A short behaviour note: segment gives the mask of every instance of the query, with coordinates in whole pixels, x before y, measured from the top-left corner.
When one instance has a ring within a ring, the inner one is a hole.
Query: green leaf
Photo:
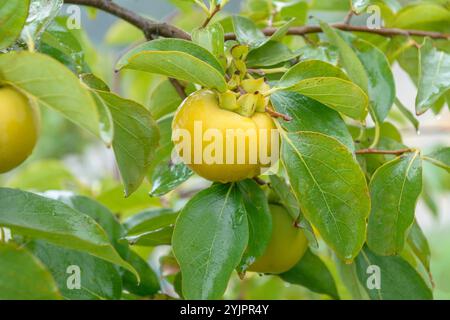
[[[349,294],[349,298],[356,300],[368,300],[369,297],[361,282],[359,280],[357,274],[356,267],[355,263],[347,264],[338,259],[335,255],[333,261],[335,263],[339,276],[341,280]],[[344,299],[346,297],[341,297]]]
[[[429,245],[426,237],[419,225],[415,220],[409,231],[409,234],[407,240],[408,243],[415,254],[423,264],[427,271],[430,271],[430,262],[431,254]]]
[[[409,263],[399,256],[378,256],[372,252],[368,248],[364,248],[356,260],[356,264],[358,277],[372,300],[429,300],[433,298],[432,292],[423,279]],[[368,289],[367,284],[373,284],[372,280],[378,269],[373,269],[373,265],[379,268],[379,274],[381,283],[379,288]],[[372,269],[368,268],[372,265]]]
[[[296,197],[291,188],[284,179],[276,175],[270,175],[270,185],[271,191],[275,192],[278,197],[278,201],[285,207],[291,217],[305,233],[305,237],[306,236],[311,247],[318,248],[318,242],[316,238],[312,227],[308,220],[305,219],[301,211]]]
[[[395,100],[395,104],[400,111],[405,117],[414,127],[417,132],[418,132],[420,123],[419,122],[412,112],[407,108],[403,104],[397,97]]]
[[[349,132],[345,123],[338,112],[334,111],[317,101],[309,98],[298,93],[290,92],[275,92],[270,98],[273,105],[276,110],[281,113],[289,116],[293,119],[288,122],[281,122],[282,126],[290,132],[303,131],[310,131],[322,133],[334,137],[349,148],[353,152],[354,146],[352,137]]]
[[[270,41],[265,44],[253,50],[248,54],[246,62],[248,67],[269,67],[295,58],[299,56],[300,52],[296,51],[294,52],[290,50],[287,46],[279,42]]]
[[[220,59],[225,58],[224,53],[224,32],[223,28],[220,23],[209,24],[204,28],[198,28],[194,30],[191,35],[192,41],[206,49],[210,52],[216,57]]]
[[[54,109],[73,122],[98,136],[98,115],[95,103],[88,91],[82,86],[80,82],[70,71],[57,61],[45,55],[23,51],[21,52],[14,52],[0,55],[0,83],[14,86],[21,90],[36,101],[40,105]]]
[[[389,27],[394,27],[404,29],[413,29],[443,32],[450,32],[450,27],[448,23],[450,16],[450,12],[442,6],[430,3],[422,3],[420,4],[413,4],[405,7],[398,11],[392,23]]]
[[[141,296],[150,296],[158,292],[160,288],[158,277],[153,270],[145,260],[141,258],[138,254],[133,251],[130,251],[130,255],[127,260],[138,272],[140,276],[140,282],[138,282],[132,273],[126,271],[123,277],[123,285],[126,290],[131,293]]]
[[[132,245],[144,246],[148,246],[152,247],[162,245],[168,245],[172,244],[172,239],[174,227],[170,225],[169,227],[165,227],[152,231],[142,233],[125,237],[125,239]]]
[[[132,216],[124,222],[124,226],[127,230],[127,234],[129,235],[147,232],[156,230],[165,227],[170,226],[175,224],[175,221],[178,216],[178,212],[175,212],[169,209],[157,208],[155,209],[150,209],[139,213]]]
[[[300,81],[306,79],[310,78],[325,77],[330,77],[339,78],[345,80],[349,80],[346,74],[339,68],[329,63],[319,60],[307,60],[298,63],[289,69],[283,76],[278,83],[276,87],[289,87],[294,85]]]
[[[45,196],[62,202],[74,209],[89,216],[97,222],[105,231],[110,241],[122,257],[127,256],[129,249],[121,243],[119,241],[125,233],[125,229],[119,222],[110,210],[96,201],[85,196],[76,195],[63,191],[60,192],[56,191],[49,191],[42,194]]]
[[[296,133],[282,133],[282,158],[293,189],[299,201],[301,210],[305,216],[317,229],[325,241],[338,255],[342,259],[350,261],[356,256],[365,242],[366,220],[370,210],[370,199],[368,189],[363,173],[349,149],[335,139],[325,135],[317,133],[300,131]]]
[[[165,75],[177,79],[199,84],[208,88],[214,88],[222,92],[227,90],[225,79],[223,76],[224,72],[222,67],[215,57],[208,51],[202,47],[189,41],[178,39],[158,39],[143,44],[131,50],[120,59],[116,66],[116,70],[127,69],[138,70]]]
[[[72,30],[67,27],[67,17],[58,17],[53,21],[41,36],[40,51],[53,57],[68,67],[77,74],[88,69],[84,60],[84,52],[82,47],[76,36],[73,34]]]
[[[0,274],[0,300],[47,300],[62,299],[56,284],[49,272],[39,260],[22,247],[18,247],[13,244],[4,243],[0,242]]]
[[[154,197],[158,197],[164,195],[173,190],[181,184],[187,180],[193,175],[193,171],[182,162],[178,163],[173,163],[170,161],[164,162],[163,160],[154,170],[151,176],[152,187],[149,194]]]
[[[156,123],[152,118],[150,112],[143,106],[133,101],[122,98],[112,93],[100,91],[96,91],[98,95],[105,103],[111,112],[114,122],[114,133],[113,148],[125,188],[125,197],[136,191],[142,182],[154,156],[155,150],[159,142],[159,132]]]
[[[238,183],[238,187],[241,193],[247,215],[249,230],[249,239],[247,247],[240,264],[239,271],[244,272],[255,260],[257,258],[263,255],[272,235],[272,218],[269,207],[268,200],[264,192],[255,181],[247,179]]]
[[[94,219],[78,211],[71,208],[64,203],[31,193],[14,189],[0,188],[0,203],[2,203],[2,210],[0,213],[0,225],[7,227],[20,234],[47,241],[54,244],[73,249],[82,251],[125,268],[137,275],[135,270],[126,262],[123,260],[111,244],[106,233]]]
[[[360,88],[352,82],[338,78],[332,77],[317,77],[302,80],[292,86],[287,88],[283,88],[283,90],[292,91],[299,93],[312,99],[316,100],[325,105],[354,119],[364,119],[368,112],[368,97]]]
[[[406,154],[386,163],[377,170],[372,177],[369,187],[371,192],[372,208],[369,218],[367,243],[371,250],[380,255],[394,255],[400,253],[403,249],[406,239],[408,230],[411,226],[414,220],[415,206],[422,189],[422,166],[419,152]]]
[[[440,51],[433,47],[432,41],[430,39],[426,38],[419,51],[419,72],[418,90],[416,100],[416,113],[419,115],[425,112],[437,102],[442,95],[450,89],[450,54],[443,51]]]
[[[154,119],[159,119],[166,115],[173,113],[183,101],[169,80],[164,80],[159,83],[152,92],[149,99],[148,103],[149,109]],[[196,90],[194,86],[188,86],[185,91],[188,95]]]
[[[288,21],[286,22],[275,30],[275,32],[268,38],[267,39],[265,43],[266,43],[269,41],[281,41],[284,36],[285,36],[289,29],[296,21],[295,17],[288,20],[290,21]]]
[[[176,224],[173,237],[173,247],[174,253],[181,267],[182,277],[183,296],[187,299],[217,299],[221,297],[225,290],[232,271],[236,268],[240,261],[248,242],[248,223],[242,197],[235,184],[216,184],[194,196],[186,205],[181,212]]]
[[[0,50],[8,47],[19,37],[27,19],[30,2],[30,0],[9,0],[7,1],[3,1],[0,5]]]
[[[359,59],[367,74],[368,84],[368,94],[370,101],[371,107],[377,119],[381,122],[386,118],[394,102],[395,96],[395,83],[389,62],[383,52],[373,45],[366,41],[355,37],[348,37],[347,40],[353,49]]]
[[[99,127],[101,137],[106,146],[111,147],[114,137],[114,121],[110,110],[105,102],[99,95],[96,91],[92,91],[91,93],[94,100],[97,106],[99,117],[100,129]]]
[[[308,7],[308,3],[301,1],[297,2],[292,2],[284,3],[280,11],[280,14],[283,19],[295,18],[294,22],[293,23],[294,26],[301,26],[306,24],[307,20]]]
[[[304,255],[296,265],[286,272],[279,275],[286,282],[303,286],[314,292],[321,294],[326,294],[335,299],[339,299],[339,297],[334,279],[332,275],[323,261],[318,256],[311,252],[308,248]]]
[[[44,263],[51,273],[58,285],[60,291],[64,298],[70,300],[91,300],[120,299],[122,291],[122,283],[121,278],[116,268],[113,264],[90,255],[86,253],[56,246],[43,241],[32,241],[25,246]],[[74,278],[80,275],[80,288],[75,289],[68,286],[68,284],[74,284]]]
[[[446,171],[450,173],[450,147],[442,147],[427,155],[422,158],[426,160],[431,163],[446,170]]]
[[[242,44],[246,44],[252,47],[258,47],[266,42],[266,38],[264,34],[250,19],[240,16],[233,16],[232,19],[235,34],[238,41]]]
[[[366,72],[363,65],[354,51],[338,33],[338,32],[325,23],[321,21],[320,25],[322,29],[328,38],[330,43],[337,47],[339,52],[340,62],[343,66],[347,72],[351,80],[364,90],[366,93],[368,89],[368,80]]]

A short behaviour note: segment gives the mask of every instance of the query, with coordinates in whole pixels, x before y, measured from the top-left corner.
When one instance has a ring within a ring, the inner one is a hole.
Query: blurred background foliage
[[[191,194],[209,184],[196,176],[176,190],[160,198],[147,196],[151,186],[147,181],[135,193],[125,200],[113,153],[80,129],[52,111],[43,110],[41,138],[33,156],[17,169],[0,177],[1,185],[37,191],[56,190],[67,190],[92,197],[105,205],[122,220],[146,209],[170,206],[181,208]],[[82,8],[82,30],[72,30],[72,34],[81,44],[80,53],[85,63],[83,67],[105,80],[112,90],[127,98],[135,100],[152,110],[153,105],[164,103],[167,108],[173,109],[181,102],[164,77],[128,70],[119,74],[114,72],[114,65],[121,54],[145,40],[141,32],[129,24],[99,11]],[[425,183],[423,193],[418,208],[417,217],[429,240],[431,248],[431,268],[434,279],[436,299],[450,299],[450,278],[448,272],[450,261],[450,178],[443,171],[426,163],[424,171]],[[328,299],[329,297],[316,294],[302,287],[285,283],[279,277],[251,275],[242,281],[234,274],[224,298],[233,299]],[[441,145],[450,145],[450,114],[448,108],[443,108],[444,103],[433,112],[429,112],[421,117],[421,130],[417,131],[401,117],[396,107],[389,116],[389,122],[394,123],[402,134],[406,145],[419,147],[427,151]],[[169,22],[189,32],[204,20],[204,14],[188,1],[178,0],[154,0],[150,1],[122,0],[117,3],[148,16]],[[330,22],[341,22],[350,9],[350,2],[343,0],[313,0],[309,12],[307,3],[299,0],[294,8],[288,7],[281,14],[297,16],[297,25],[315,23],[307,17],[312,16]],[[416,89],[414,83],[414,57],[411,52],[406,51],[393,68],[397,87],[397,96],[409,110],[413,110]],[[170,284],[176,271],[167,245],[154,248],[135,246],[136,251],[149,262],[163,280],[163,290],[169,294],[175,294]],[[263,27],[273,11],[273,1],[263,0],[231,1],[215,19],[225,19],[230,14],[242,11]],[[304,48],[304,57],[321,57],[333,62],[337,58],[333,52],[320,47],[310,50],[305,45],[309,38],[295,37],[286,37],[285,43],[292,49]],[[323,248],[319,254],[335,276],[341,298],[351,298],[339,277],[331,252]],[[392,19],[392,10],[385,9],[385,3],[408,5],[419,3],[437,3],[450,8],[449,0],[410,1],[380,1],[386,24]],[[366,39],[381,47],[386,45],[385,38],[370,34]],[[351,21],[355,24],[363,24],[367,16],[362,14]],[[448,32],[449,20],[437,26]],[[443,41],[441,45],[444,50],[449,50],[448,41]],[[62,16],[68,12],[66,4],[60,12]],[[409,23],[416,28],[413,21],[405,20],[405,27]],[[45,35],[41,50],[45,52]],[[312,39],[317,40],[318,35],[310,35]],[[72,54],[69,58],[80,57]],[[223,24],[227,30],[227,20]]]

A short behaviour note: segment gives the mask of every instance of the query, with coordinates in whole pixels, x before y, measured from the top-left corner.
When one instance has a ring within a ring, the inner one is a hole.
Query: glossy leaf
[[[202,85],[208,88],[214,88],[220,91],[226,91],[226,83],[223,76],[224,72],[221,65],[211,53],[202,47],[189,41],[177,39],[158,39],[143,44],[131,50],[120,59],[116,66],[116,70],[127,69],[137,70],[160,74],[186,81]]]
[[[348,130],[346,125],[339,113],[329,108],[317,101],[309,98],[298,93],[290,92],[277,92],[271,95],[271,101],[274,107],[279,112],[289,116],[293,119],[288,122],[281,122],[282,126],[290,132],[303,131],[310,131],[322,133],[334,137],[350,149],[354,151],[354,146],[352,137]]]
[[[110,242],[106,233],[94,219],[73,209],[61,202],[44,197],[31,193],[13,189],[4,188],[0,188],[0,203],[2,203],[2,210],[0,213],[0,225],[7,227],[20,234],[39,239],[45,240],[53,244],[85,252],[102,259],[123,267],[135,273],[135,270],[126,262],[121,258]]]
[[[150,296],[157,293],[160,288],[158,277],[149,264],[136,253],[134,251],[130,251],[130,255],[127,261],[136,269],[140,276],[140,282],[137,281],[133,274],[129,272],[125,272],[123,276],[123,285],[126,290],[131,293],[141,296]]]
[[[296,51],[292,51],[285,45],[279,42],[270,41],[258,48],[253,50],[248,54],[246,62],[248,67],[267,67],[279,64],[295,58],[299,56],[300,52]]]
[[[249,239],[248,244],[240,265],[239,271],[244,272],[255,260],[257,258],[263,255],[272,235],[272,218],[269,207],[268,200],[264,192],[255,181],[247,179],[238,183],[238,187],[241,193],[247,215],[249,230]]]
[[[238,41],[242,44],[246,44],[252,47],[258,47],[266,42],[266,37],[250,19],[240,16],[233,16],[232,20],[235,34]]]
[[[176,219],[178,216],[178,212],[175,212],[170,209],[156,208],[158,209],[150,209],[139,213],[132,216],[124,222],[124,226],[126,229],[128,234],[136,234],[155,230],[172,225],[174,224]]]
[[[450,147],[442,147],[427,155],[423,157],[423,159],[437,166],[442,168],[448,172],[450,173]]]
[[[301,211],[296,197],[291,188],[284,179],[276,175],[270,175],[270,185],[271,189],[277,196],[279,201],[286,209],[291,217],[296,223],[300,228],[302,228],[308,240],[310,246],[314,248],[318,248],[318,242],[311,225],[308,220],[305,219]]]
[[[161,245],[170,245],[172,242],[173,230],[174,230],[173,226],[167,226],[169,227],[164,227],[156,230],[142,233],[134,235],[126,236],[125,238],[129,243],[130,245],[147,246],[153,247]]]
[[[387,116],[395,100],[395,83],[389,62],[383,52],[373,45],[366,41],[355,37],[355,38],[348,37],[348,41],[364,68],[367,74],[368,84],[368,94],[372,110],[379,121],[382,122]]]
[[[371,250],[380,255],[392,255],[400,253],[403,249],[406,239],[408,230],[411,226],[414,220],[415,206],[422,189],[422,166],[420,156],[417,152],[404,155],[386,163],[377,170],[372,177],[369,188],[371,192],[372,208],[369,218],[367,243]]]
[[[106,146],[111,147],[113,142],[114,136],[114,121],[110,110],[105,102],[99,95],[96,91],[92,91],[91,93],[94,100],[97,106],[99,117],[99,122],[100,126],[99,127],[100,135],[102,139]]]
[[[368,79],[363,65],[356,54],[353,50],[340,35],[339,33],[327,24],[322,22],[320,25],[322,29],[325,33],[330,43],[337,47],[339,52],[340,62],[344,67],[348,74],[349,78],[366,92],[368,88]]]
[[[225,290],[232,271],[236,268],[240,261],[248,242],[248,223],[246,213],[241,194],[234,184],[216,184],[194,196],[186,205],[181,212],[176,224],[173,237],[173,247],[174,253],[181,267],[183,295],[186,299],[217,299],[221,297]]]
[[[432,292],[423,279],[409,263],[399,256],[378,256],[367,248],[364,248],[356,260],[357,271],[358,277],[372,300],[429,300],[433,298]],[[379,288],[376,287],[374,281],[377,274],[381,282]],[[368,268],[375,265],[378,269]],[[368,284],[372,288],[368,290]],[[379,271],[379,274],[373,273]]]
[[[181,98],[177,93],[175,89],[169,80],[164,80],[158,84],[152,92],[150,96],[148,104],[150,112],[155,119],[159,119],[168,114],[172,113],[176,110],[183,100]]]
[[[316,255],[308,249],[298,263],[288,271],[279,275],[286,282],[303,286],[314,292],[322,294],[326,294],[335,299],[339,299],[339,297],[334,279],[324,262]]]
[[[173,163],[170,161],[164,162],[163,160],[154,170],[151,177],[152,187],[149,193],[151,196],[156,197],[166,194],[174,189],[187,180],[193,175],[193,171],[182,162],[178,163]]]
[[[209,24],[205,28],[201,28],[195,29],[192,33],[192,41],[196,43],[211,52],[215,57],[220,58],[224,58],[224,31],[222,26],[218,23]]]
[[[0,49],[8,48],[20,35],[23,27],[27,19],[30,2],[30,0],[10,0],[6,1],[2,1],[2,4],[0,4]]]
[[[107,208],[96,201],[85,196],[71,194],[68,192],[48,191],[43,194],[44,196],[60,201],[72,208],[82,213],[87,215],[97,222],[105,231],[110,241],[122,257],[126,257],[128,253],[128,246],[124,246],[119,240],[125,233],[125,229],[119,222],[113,213]]]
[[[98,115],[95,103],[87,90],[81,85],[79,80],[66,68],[61,64],[48,56],[37,53],[23,51],[21,52],[14,52],[0,55],[0,83],[14,86],[22,90],[30,97],[36,100],[39,105],[51,108],[55,110],[76,124],[86,129],[92,133],[98,136]]]
[[[141,105],[133,101],[122,98],[112,93],[107,92],[97,91],[98,95],[106,104],[111,112],[114,122],[114,133],[113,148],[125,188],[125,195],[128,196],[135,191],[140,185],[154,156],[154,153],[159,141],[159,134],[157,126],[147,109]]]
[[[277,85],[279,87],[289,87],[294,85],[300,81],[306,79],[310,78],[325,77],[331,77],[349,80],[346,74],[342,70],[335,66],[329,63],[319,60],[305,60],[295,65],[288,70],[283,76],[280,80]]]
[[[0,300],[53,300],[62,298],[59,292],[56,284],[50,273],[41,262],[28,251],[22,247],[17,247],[16,245],[0,242]]]
[[[338,78],[330,77],[317,77],[303,80],[290,87],[284,89],[284,90],[293,91],[318,101],[327,106],[352,118],[359,119],[364,119],[368,112],[368,97],[360,87],[349,81]]]
[[[396,106],[405,117],[414,127],[417,132],[419,129],[420,124],[419,122],[412,112],[407,108],[403,104],[400,100],[396,98],[395,100],[395,104]]]
[[[59,247],[43,241],[33,241],[26,246],[38,259],[44,263],[51,273],[58,285],[60,291],[64,298],[70,300],[91,300],[120,299],[122,291],[122,281],[117,269],[113,264],[82,252],[65,248]],[[76,276],[81,276],[80,283],[80,288],[73,288],[72,285],[76,285]]]
[[[67,26],[67,17],[57,17],[48,27],[42,35],[40,46],[40,52],[42,52],[53,57],[68,67],[74,72],[78,74],[88,69],[85,62],[85,57],[83,49],[77,38]]]
[[[351,261],[358,253],[365,241],[366,227],[366,219],[370,210],[370,198],[364,175],[349,149],[335,139],[325,135],[317,133],[300,131],[296,133],[283,133],[282,154],[282,160],[285,166],[293,189],[299,201],[301,210],[307,219],[315,226],[322,237],[326,242],[338,255],[342,259]]]
[[[416,220],[414,222],[409,230],[409,234],[407,240],[409,245],[412,249],[415,254],[423,264],[427,271],[430,271],[430,263],[431,253],[427,238],[420,227]]]
[[[423,3],[419,4],[414,4],[405,7],[398,11],[390,26],[403,29],[413,28],[414,29],[435,31],[446,32],[450,32],[450,27],[448,24],[450,17],[450,13],[447,9],[440,5],[431,3]]]
[[[416,114],[422,114],[435,104],[443,94],[447,92],[450,88],[450,54],[439,50],[433,47],[432,41],[426,38],[419,51],[419,75],[418,90],[416,100]]]

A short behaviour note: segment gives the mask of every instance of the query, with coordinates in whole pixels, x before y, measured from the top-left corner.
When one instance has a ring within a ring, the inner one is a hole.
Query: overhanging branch
[[[410,30],[394,28],[389,28],[371,29],[367,27],[350,25],[343,23],[339,23],[333,24],[331,26],[340,30],[347,31],[356,32],[360,32],[376,34],[389,37],[396,36],[416,36],[429,37],[435,39],[450,39],[450,34],[436,32],[417,30]],[[288,29],[287,34],[290,35],[303,35],[322,32],[321,26],[302,26],[300,27],[292,27]],[[269,36],[275,33],[277,29],[269,27],[262,30],[265,35]],[[235,34],[229,33],[225,35],[225,40],[232,40],[236,38]]]
[[[190,35],[184,31],[172,25],[162,22],[158,22],[140,15],[134,12],[116,4],[110,0],[64,0],[65,3],[89,6],[107,12],[128,22],[143,31],[147,39],[152,39],[153,36],[158,35],[170,38],[177,38],[189,40],[191,39]]]

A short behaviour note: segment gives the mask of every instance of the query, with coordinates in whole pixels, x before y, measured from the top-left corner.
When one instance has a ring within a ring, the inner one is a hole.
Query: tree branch
[[[361,149],[354,152],[357,154],[385,154],[400,155],[404,153],[414,152],[416,150],[409,148],[407,148],[395,150],[385,150],[373,149],[370,148],[366,149]]]
[[[450,34],[436,32],[417,30],[407,30],[405,29],[391,28],[371,29],[367,27],[361,26],[348,25],[344,23],[331,24],[332,27],[345,31],[358,32],[362,32],[376,34],[389,37],[394,36],[418,36],[429,37],[435,39],[450,39]],[[287,33],[289,35],[303,35],[322,32],[321,26],[303,26],[299,27],[290,27]],[[262,30],[266,36],[271,36],[276,32],[277,28],[273,28],[269,27]],[[229,33],[225,35],[225,40],[232,40],[236,39],[235,34]]]
[[[126,21],[138,28],[142,30],[147,40],[153,40],[155,35],[158,36],[162,36],[172,38],[179,38],[189,40],[191,39],[190,35],[182,30],[166,23],[160,23],[144,17],[114,3],[110,0],[64,0],[65,3],[84,5],[96,8],[109,13]],[[186,98],[186,94],[184,90],[184,86],[177,80],[169,77],[169,80],[179,95],[182,99]]]
[[[169,80],[172,85],[175,89],[179,96],[184,100],[187,96],[185,91],[185,87],[176,79],[172,78],[169,78]]]
[[[172,25],[162,22],[158,22],[142,16],[114,3],[110,0],[63,0],[67,4],[72,4],[83,5],[93,7],[109,13],[126,21],[143,31],[147,39],[151,39],[153,36],[157,35],[170,38],[178,38],[188,40],[192,39],[190,35],[184,31]]]

